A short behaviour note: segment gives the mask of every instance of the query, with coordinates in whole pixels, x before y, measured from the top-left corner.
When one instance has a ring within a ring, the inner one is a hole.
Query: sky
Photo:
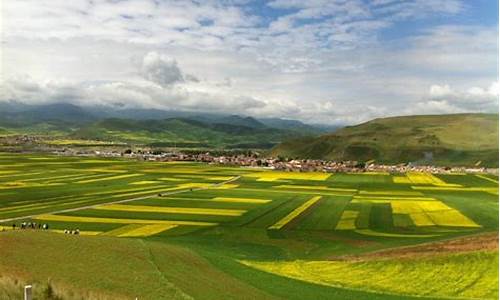
[[[146,108],[238,114],[259,117],[276,117],[299,120],[310,123],[339,124],[354,124],[378,117],[401,115],[498,111],[498,0],[271,0],[201,0],[197,1],[137,0],[1,0],[1,28],[0,101],[15,101],[32,104],[65,102],[85,106],[103,105],[121,108]]]

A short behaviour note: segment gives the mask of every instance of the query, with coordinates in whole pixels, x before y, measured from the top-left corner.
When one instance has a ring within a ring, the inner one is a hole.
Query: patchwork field
[[[11,239],[24,243],[44,237],[46,247],[68,243],[102,243],[111,260],[120,242],[135,248],[146,242],[158,254],[176,248],[203,259],[204,263],[233,281],[235,288],[233,296],[225,295],[213,282],[203,285],[204,292],[212,293],[214,299],[243,298],[319,299],[410,299],[414,296],[437,298],[496,298],[498,293],[498,273],[493,273],[487,266],[498,262],[498,247],[484,252],[453,253],[445,257],[427,257],[422,261],[331,261],[332,257],[356,255],[498,231],[498,176],[482,174],[436,175],[424,173],[392,174],[385,173],[341,174],[282,172],[253,168],[218,167],[195,163],[173,163],[145,162],[117,159],[84,158],[0,153],[0,231],[0,245]],[[120,293],[122,286],[102,285],[88,279],[67,282],[40,266],[35,272],[20,265],[14,273],[14,265],[18,264],[15,251],[0,259],[0,287],[2,276],[17,274],[20,280],[46,282],[47,278],[59,278],[55,288],[94,291],[98,294],[109,290],[118,299],[129,292]],[[163,277],[172,287],[169,299],[200,298],[201,293],[193,290],[165,273]],[[49,225],[49,230],[33,229],[19,230],[22,222]],[[64,235],[66,229],[80,231],[80,237]],[[141,299],[161,299],[145,292]],[[455,271],[448,276],[439,276],[450,269]],[[413,286],[401,285],[408,280],[415,282]],[[7,288],[0,288],[0,297],[7,293]],[[376,281],[370,279],[374,273],[378,273]],[[237,291],[248,293],[242,296]]]

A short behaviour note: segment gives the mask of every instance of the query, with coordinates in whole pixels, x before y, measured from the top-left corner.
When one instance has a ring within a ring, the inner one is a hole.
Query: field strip
[[[119,193],[123,193],[135,191],[143,191],[152,189],[156,189],[161,187],[161,185],[156,186],[140,187],[133,188],[116,190],[112,191],[102,191],[98,192],[86,193],[83,195],[88,196],[97,196],[110,195]]]
[[[199,183],[201,184],[182,184],[177,186],[153,189],[146,190],[118,195],[109,196],[112,198],[116,198],[118,197],[129,196],[140,195],[144,194],[157,192],[172,191],[185,189],[200,188],[210,188],[210,184],[205,184]]]
[[[0,174],[9,174],[21,172],[17,170],[2,170],[1,172],[0,170]]]
[[[0,183],[0,190],[11,189],[20,189],[38,187],[42,187],[55,186],[64,185],[67,183],[46,183],[48,184],[36,183],[26,184],[22,181],[18,181],[16,182],[3,183],[3,187]]]
[[[321,199],[321,196],[315,196],[310,199],[294,210],[286,216],[273,225],[268,228],[269,229],[280,229],[304,212]]]
[[[406,201],[404,200],[413,201],[435,201],[436,199],[428,197],[394,197],[384,196],[380,197],[376,196],[359,196],[355,195],[354,197],[353,195],[353,199],[360,200],[368,200],[366,201],[375,200],[388,200],[388,201],[393,200],[397,200]]]
[[[491,194],[498,195],[499,193],[498,187],[485,188],[483,187],[469,187],[465,188],[451,187],[438,187],[434,186],[434,187],[413,186],[412,186],[411,188],[417,190],[439,191],[458,191],[479,192],[486,192]]]
[[[156,184],[161,183],[161,181],[151,180],[144,180],[142,181],[137,181],[129,183],[129,185],[145,185]]]
[[[89,217],[71,216],[48,214],[43,214],[32,218],[36,220],[51,221],[76,222],[77,223],[99,223],[122,224],[157,224],[180,225],[205,226],[214,226],[219,224],[217,223],[210,222],[192,221],[180,221],[162,220],[140,219],[125,219],[111,218]]]
[[[11,177],[28,176],[41,174],[44,172],[36,172],[32,173],[28,173],[16,174],[4,175],[0,176],[0,178],[9,177],[9,178]]]
[[[49,181],[53,180],[70,178],[75,177],[83,176],[86,174],[80,173],[78,174],[64,175],[48,177],[37,178],[27,179],[22,180],[23,182],[42,181],[46,180]]]
[[[369,229],[357,229],[359,230],[355,230],[355,232],[360,234],[369,236],[386,237],[407,238],[422,238],[435,237],[440,235],[438,234],[402,234],[392,233],[380,232]]]
[[[283,193],[296,194],[313,195],[317,195],[338,196],[351,196],[354,194],[350,193],[346,193],[340,194],[342,193],[336,193],[317,191],[299,191],[301,190],[296,191],[284,190],[286,189],[280,190],[263,189],[253,188],[239,188],[238,191],[250,191],[266,193]]]
[[[107,236],[118,236],[121,234],[131,231],[131,230],[139,228],[145,225],[139,224],[129,224],[127,225],[121,226],[112,230],[104,232],[100,235]]]
[[[352,230],[356,229],[356,221],[358,217],[359,213],[359,211],[349,210],[344,210],[342,214],[340,219],[337,224],[335,230]]]
[[[321,190],[339,192],[357,192],[357,190],[355,189],[341,188],[332,188],[325,186],[314,186],[294,185],[280,185],[278,186],[273,186],[273,188],[293,189],[304,189]]]
[[[137,197],[115,201],[90,205],[74,208],[53,211],[44,213],[47,214],[53,214],[70,212],[87,209],[94,208],[97,206],[105,204],[114,204],[130,202],[140,200],[148,199],[157,195],[147,195],[145,196]],[[240,176],[236,176],[231,179],[226,181],[213,184],[208,187],[201,187],[189,189],[185,189],[173,191],[167,193],[161,194],[164,196],[188,192],[203,190],[208,189],[214,186],[219,186],[236,181],[242,177]],[[29,218],[35,218],[41,214],[33,214],[29,215],[3,219],[0,219],[0,223],[18,220]]]
[[[127,232],[117,235],[119,237],[145,237],[150,236],[176,227],[179,225],[163,224],[154,224],[150,225],[145,225],[135,229],[133,229]]]
[[[226,197],[225,197],[216,197],[212,199],[207,199],[210,201],[220,202],[239,203],[247,203],[262,204],[271,202],[272,200],[267,199],[247,198]]]
[[[113,180],[118,179],[128,178],[133,177],[142,176],[145,174],[135,173],[133,174],[126,174],[113,176],[102,178],[92,179],[77,181],[77,183],[91,183],[101,181]]]
[[[174,207],[154,206],[134,205],[113,204],[109,205],[104,205],[95,207],[94,209],[105,210],[121,211],[142,212],[170,213],[177,214],[186,214],[207,215],[230,216],[240,216],[244,214],[247,210],[227,209],[196,208]]]
[[[483,175],[477,174],[475,176],[483,179],[489,181],[493,182],[497,184],[500,182],[498,181]]]
[[[79,231],[79,235],[90,236],[94,236],[102,234],[102,231]],[[64,230],[52,229],[54,230],[50,230],[51,232],[60,233],[65,233]]]
[[[414,191],[369,191],[361,190],[360,189],[359,194],[364,196],[368,195],[369,196],[422,196],[424,195],[420,192]]]
[[[83,179],[98,178],[108,176],[110,175],[108,174],[104,174],[100,173],[102,174],[91,174],[83,175],[76,177],[70,179],[73,180],[78,180]],[[51,179],[49,182],[52,181]]]

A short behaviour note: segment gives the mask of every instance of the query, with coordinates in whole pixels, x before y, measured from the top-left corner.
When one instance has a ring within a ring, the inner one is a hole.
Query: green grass
[[[483,166],[498,167],[498,114],[457,114],[455,115],[437,115],[393,117],[377,119],[359,125],[345,127],[333,133],[315,138],[302,138],[286,141],[272,149],[271,154],[275,156],[330,159],[339,161],[346,160],[366,161],[374,159],[379,162],[392,163],[419,162],[444,165],[468,165],[472,166],[481,161]]]
[[[364,262],[322,261],[309,262],[305,261],[283,262],[256,262],[246,261],[245,264],[267,272],[305,281],[329,286],[349,288],[364,291],[380,292],[401,295],[412,295],[436,297],[452,297],[490,299],[498,299],[498,266],[498,251],[493,252],[482,252],[410,259],[377,260]]]
[[[317,181],[291,178],[274,182],[257,181],[258,177],[244,176],[231,184],[238,185],[228,189],[207,189],[183,192],[158,198],[159,191],[177,188],[182,184],[197,183],[208,185],[219,182],[208,177],[214,176],[229,177],[262,171],[257,169],[212,166],[196,163],[167,163],[25,154],[0,154],[0,219],[19,217],[15,222],[32,221],[29,216],[121,200],[131,200],[126,205],[247,210],[242,216],[224,216],[107,210],[88,208],[58,214],[69,216],[96,217],[126,219],[217,222],[219,226],[209,227],[183,225],[144,238],[78,237],[42,232],[0,232],[0,244],[3,239],[5,245],[37,245],[34,250],[13,252],[9,247],[8,255],[0,257],[0,274],[11,274],[19,280],[27,281],[34,280],[42,287],[50,276],[56,289],[65,293],[70,290],[98,295],[111,293],[118,298],[139,296],[143,299],[163,299],[156,297],[161,293],[175,299],[179,290],[198,299],[265,298],[296,299],[410,299],[410,295],[421,295],[421,290],[397,290],[403,280],[424,280],[413,288],[427,285],[434,295],[453,295],[445,284],[456,278],[443,276],[443,280],[425,281],[437,274],[430,265],[457,266],[453,276],[462,276],[466,282],[483,270],[486,263],[495,264],[497,259],[491,255],[449,256],[408,264],[393,261],[385,263],[370,262],[363,265],[359,274],[370,272],[380,280],[368,283],[360,281],[361,275],[355,278],[347,276],[340,286],[327,286],[285,277],[242,265],[239,261],[282,264],[294,262],[327,261],[333,257],[443,240],[485,232],[498,231],[498,200],[495,194],[477,191],[413,190],[410,184],[394,184],[392,175],[334,174],[325,180]],[[386,193],[384,197],[402,200],[406,197],[434,198],[459,212],[481,226],[477,228],[415,226],[407,214],[394,214],[390,203],[378,203],[365,200],[378,193]],[[79,229],[83,231],[107,232],[128,224],[121,224],[50,221],[50,229]],[[467,188],[495,188],[495,183],[473,175],[438,175],[444,182],[462,185]],[[318,202],[277,232],[267,229],[314,196],[322,196]],[[344,210],[357,211],[356,230],[334,230]],[[493,284],[490,280],[456,293],[488,296]],[[217,197],[263,199],[271,201],[261,204],[211,201]],[[96,261],[84,274],[74,274],[69,262],[73,254],[76,267],[84,264],[79,260]],[[81,183],[75,181],[96,178],[104,178],[125,174],[145,174],[141,176]],[[111,274],[114,265],[117,272],[131,274],[131,287],[123,287],[121,274]],[[338,274],[351,274],[357,267],[347,262]],[[48,259],[39,261],[34,259],[37,250]],[[409,273],[407,277],[395,277],[396,270]],[[133,185],[137,181],[158,181],[151,184]],[[180,178],[184,181],[167,181],[160,178]],[[9,279],[5,279],[5,286],[16,286]],[[27,266],[34,261],[36,266],[31,272]],[[347,193],[334,189],[353,189]],[[10,227],[11,220],[0,225]],[[99,273],[103,272],[94,279],[90,274]],[[307,186],[301,190],[292,186]],[[466,270],[478,270],[469,275]],[[289,187],[275,188],[281,184]],[[3,285],[0,279],[0,294]]]

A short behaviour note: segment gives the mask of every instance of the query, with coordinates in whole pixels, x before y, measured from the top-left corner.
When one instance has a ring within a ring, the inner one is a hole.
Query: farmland
[[[421,257],[374,256],[370,254],[391,249],[412,249],[421,245],[437,245],[465,237],[490,237],[498,231],[498,177],[493,175],[408,173],[404,174],[375,173],[371,174],[277,172],[258,168],[233,168],[186,162],[180,163],[151,162],[83,157],[63,157],[47,155],[0,153],[0,248],[4,254],[0,259],[0,298],[15,297],[19,282],[34,282],[42,287],[50,277],[57,293],[71,300],[75,294],[85,294],[95,298],[184,299],[409,299],[420,296],[435,298],[480,298],[493,299],[498,297],[498,246],[481,249],[466,247],[459,251],[443,251]],[[23,222],[47,223],[50,230],[12,230],[12,223],[18,226]],[[72,262],[77,266],[94,261],[88,274],[64,267]],[[63,231],[79,229],[80,236],[64,235]],[[125,274],[130,274],[131,286],[124,285]],[[46,257],[46,261],[36,260],[37,254]]]

